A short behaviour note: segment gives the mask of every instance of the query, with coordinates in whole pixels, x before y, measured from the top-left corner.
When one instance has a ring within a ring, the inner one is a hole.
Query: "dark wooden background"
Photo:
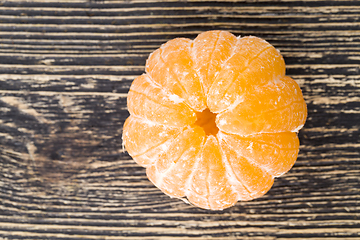
[[[197,238],[234,239],[360,239],[360,129],[360,1],[272,0],[237,1],[171,0],[162,1],[152,0],[96,1],[74,0],[8,0],[0,3],[0,239],[174,239]],[[287,66],[287,73],[299,83],[308,106],[308,120],[299,134],[301,145],[298,160],[290,172],[275,181],[273,188],[263,197],[250,202],[239,202],[234,207],[221,211],[209,211],[193,207],[177,199],[172,199],[162,193],[147,180],[144,169],[136,165],[122,147],[121,133],[124,121],[128,116],[126,105],[127,92],[133,79],[144,72],[144,64],[148,55],[166,41],[176,37],[194,37],[201,32],[214,29],[228,30],[237,35],[255,35],[267,40],[283,53]]]

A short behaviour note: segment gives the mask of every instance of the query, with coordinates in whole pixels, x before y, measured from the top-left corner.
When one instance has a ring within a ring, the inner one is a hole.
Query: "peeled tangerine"
[[[179,38],[167,42],[149,56],[146,65],[146,73],[135,79],[131,86],[127,99],[130,116],[124,124],[123,139],[127,151],[138,164],[146,168],[147,177],[160,189],[169,196],[180,198],[186,197],[192,204],[202,208],[216,210],[227,208],[233,205],[239,200],[250,200],[264,195],[273,185],[274,177],[278,177],[290,170],[296,160],[299,149],[299,142],[297,134],[304,124],[307,116],[307,108],[298,84],[291,78],[285,75],[285,64],[282,56],[271,44],[257,37],[236,37],[227,31],[210,31],[199,34],[194,40]]]

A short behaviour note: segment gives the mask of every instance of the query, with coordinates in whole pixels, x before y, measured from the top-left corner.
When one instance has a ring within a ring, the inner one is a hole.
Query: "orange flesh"
[[[196,113],[197,121],[196,119],[195,125],[199,126],[199,127],[203,128],[204,131],[206,135],[213,135],[215,136],[218,132],[219,130],[217,126],[215,121],[216,117],[217,114],[212,113],[207,107],[204,111]]]
[[[222,209],[232,206],[239,200],[250,200],[264,195],[271,187],[275,178],[285,174],[295,163],[299,149],[297,133],[305,123],[307,112],[306,105],[299,87],[295,81],[285,75],[285,63],[280,53],[266,41],[255,37],[237,38],[226,31],[211,31],[200,34],[194,41],[182,38],[171,40],[150,55],[146,65],[146,73],[134,80],[128,95],[128,107],[131,115],[124,124],[123,137],[124,144],[128,152],[138,164],[147,168],[146,172],[149,179],[165,193],[172,197],[187,197],[190,202],[199,207],[209,209]]]

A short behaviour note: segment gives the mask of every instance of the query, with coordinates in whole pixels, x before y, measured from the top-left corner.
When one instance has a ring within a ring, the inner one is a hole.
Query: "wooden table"
[[[247,1],[185,0],[180,1],[134,0],[93,1],[77,0],[0,0],[0,226],[0,239],[178,239],[197,238],[232,239],[360,239],[360,130],[360,1],[309,1],[287,0],[282,1],[260,0]],[[238,202],[234,207],[221,211],[202,210],[165,195],[147,180],[144,168],[137,166],[122,147],[121,133],[124,121],[128,116],[126,98],[132,79],[143,73],[146,57],[167,40],[177,37],[194,38],[198,33],[215,29],[227,30],[237,35],[256,35],[267,40],[283,53],[287,66],[287,73],[299,83],[308,105],[308,120],[299,134],[301,145],[298,160],[290,172],[275,181],[273,188],[264,197],[248,202]]]

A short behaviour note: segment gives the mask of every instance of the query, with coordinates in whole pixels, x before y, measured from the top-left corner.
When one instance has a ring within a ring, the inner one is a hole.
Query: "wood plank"
[[[315,0],[250,1],[218,0],[159,1],[155,0],[71,1],[67,0],[8,0],[0,3],[0,239],[187,239],[194,238],[233,239],[360,239],[360,152],[360,5],[358,0],[319,1]],[[228,30],[237,35],[254,35],[264,38],[281,51],[287,64],[287,73],[299,83],[307,103],[309,112],[306,124],[299,134],[301,145],[298,160],[290,172],[275,181],[273,188],[263,197],[249,202],[238,202],[234,207],[221,211],[209,211],[194,207],[178,199],[172,199],[162,193],[146,178],[145,169],[135,163],[122,147],[122,126],[128,115],[126,104],[127,92],[134,78],[143,73],[147,56],[165,42],[176,37],[194,38],[200,32],[214,29]]]

